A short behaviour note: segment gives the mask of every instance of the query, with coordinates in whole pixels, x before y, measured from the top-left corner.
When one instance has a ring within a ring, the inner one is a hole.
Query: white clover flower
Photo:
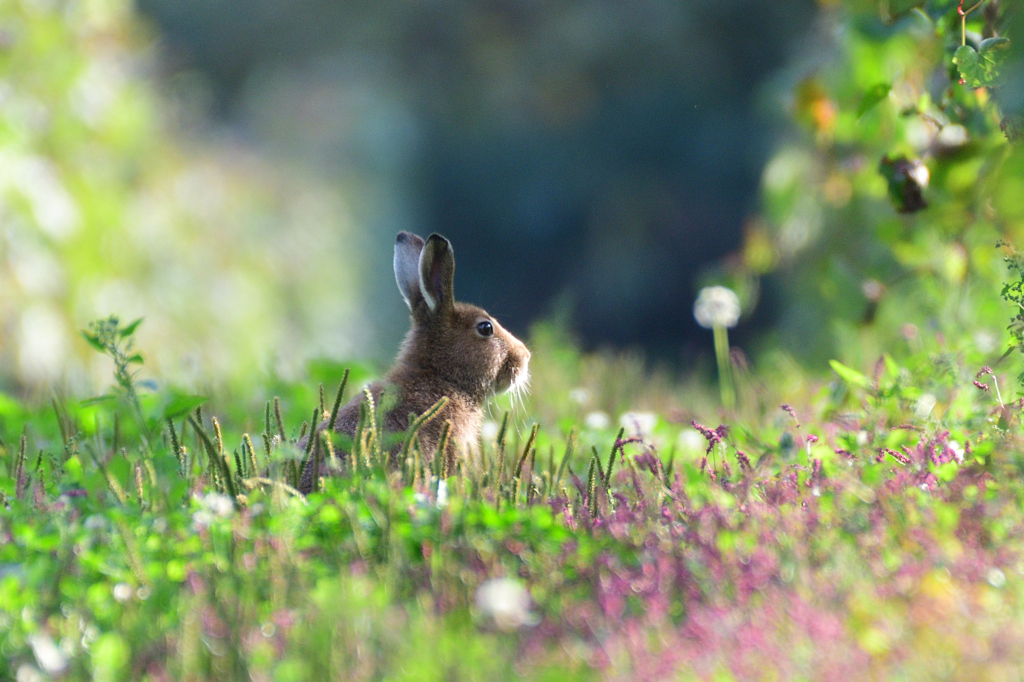
[[[989,584],[998,589],[1004,587],[1006,583],[1006,578],[1004,573],[998,567],[993,567],[986,573],[986,579]]]
[[[207,509],[212,513],[222,518],[228,518],[234,513],[234,504],[230,496],[224,494],[210,492],[204,498],[204,503]]]
[[[605,430],[610,424],[610,418],[605,412],[599,411],[594,411],[586,415],[584,419],[584,423],[587,428],[595,430]]]
[[[569,395],[568,396],[571,401],[579,405],[583,405],[589,402],[590,398],[590,392],[584,388],[576,388],[569,391]]]
[[[43,634],[32,634],[27,638],[37,662],[43,671],[52,675],[61,674],[67,667],[67,658],[49,635]]]
[[[228,518],[234,513],[234,505],[232,499],[227,495],[215,492],[211,492],[198,499],[201,508],[193,514],[193,528],[200,530],[210,526],[217,517]]]
[[[530,610],[531,600],[528,592],[522,584],[516,580],[508,578],[495,578],[487,581],[478,588],[475,597],[475,606],[482,617],[494,623],[501,630],[511,630],[536,623],[538,619]]]
[[[651,435],[657,423],[657,415],[649,412],[641,412],[629,411],[620,416],[620,426],[624,428],[628,434],[642,437]]]
[[[738,296],[729,288],[721,286],[712,286],[701,289],[694,305],[694,316],[699,325],[705,328],[723,327],[730,328],[737,324],[741,310]]]
[[[133,595],[133,590],[131,586],[123,582],[115,585],[112,591],[115,600],[122,603],[129,601]]]
[[[484,442],[491,442],[496,440],[500,427],[498,423],[492,420],[485,420],[481,427],[481,437]]]

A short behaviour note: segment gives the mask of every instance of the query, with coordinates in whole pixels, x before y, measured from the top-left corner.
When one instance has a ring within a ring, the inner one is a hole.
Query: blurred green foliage
[[[1013,313],[997,295],[1009,276],[996,241],[1019,245],[1024,237],[1024,146],[1011,142],[1013,122],[1024,106],[1019,94],[1024,71],[1018,39],[1011,51],[1006,36],[1020,20],[1005,3],[987,2],[968,16],[963,36],[956,1],[886,3],[860,2],[824,3],[816,38],[828,57],[793,67],[783,79],[794,83],[786,105],[799,126],[766,166],[763,176],[763,218],[749,229],[738,274],[767,273],[769,281],[783,290],[785,302],[778,329],[764,346],[779,344],[816,365],[837,355],[865,368],[885,350],[899,357],[924,347],[961,352],[979,365],[994,362],[1006,348],[1004,329]]]
[[[0,321],[0,386],[23,391],[65,381],[74,392],[84,393],[107,371],[73,332],[87,320],[115,313],[148,319],[140,334],[162,376],[200,387],[212,382],[249,382],[272,360],[277,371],[297,371],[311,354],[343,354],[358,328],[359,266],[337,267],[327,255],[353,246],[347,212],[337,188],[329,188],[300,169],[277,168],[235,145],[215,143],[187,129],[187,103],[158,88],[153,37],[142,29],[128,0],[64,0],[57,2],[5,2],[0,7]]]

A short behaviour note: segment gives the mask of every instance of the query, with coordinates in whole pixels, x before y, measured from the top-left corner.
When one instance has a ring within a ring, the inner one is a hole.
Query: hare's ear
[[[403,231],[398,234],[394,250],[394,269],[396,281],[401,294],[411,311],[418,301],[422,300],[420,285],[419,264],[421,252],[424,246],[424,239],[414,234]]]
[[[420,291],[431,313],[449,310],[454,307],[453,281],[455,264],[453,251],[450,242],[439,234],[431,234],[419,255],[419,281]]]

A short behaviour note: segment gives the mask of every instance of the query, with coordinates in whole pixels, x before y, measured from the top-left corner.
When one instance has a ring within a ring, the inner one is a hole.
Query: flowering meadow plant
[[[354,437],[317,430],[373,373],[360,364],[309,363],[307,381],[255,380],[244,394],[198,396],[150,381],[133,336],[140,324],[112,317],[89,326],[82,341],[114,362],[115,389],[91,399],[18,400],[0,392],[0,680],[485,680],[1018,679],[1024,666],[1024,401],[1020,394],[1024,266],[1012,244],[1024,237],[1024,156],[1020,142],[1020,45],[996,0],[965,7],[954,0],[821,2],[832,58],[785,86],[789,110],[800,127],[765,168],[762,214],[750,220],[742,252],[727,260],[694,312],[715,331],[718,391],[698,369],[684,379],[651,369],[634,355],[582,354],[554,324],[537,324],[531,335],[533,394],[514,411],[505,397],[491,403],[481,437],[450,464],[419,446],[416,419],[406,434],[382,434],[381,406],[365,402]],[[779,322],[749,357],[730,345],[725,330],[755,309],[762,278],[780,291]],[[308,496],[296,490],[309,458],[321,473]]]
[[[0,549],[0,676],[21,679],[480,679],[592,679],[817,679],[950,676],[984,679],[1024,664],[1024,484],[1019,402],[1001,403],[971,369],[955,362],[938,371],[927,353],[905,366],[886,355],[870,377],[839,364],[831,381],[808,384],[790,404],[752,382],[737,384],[740,404],[762,406],[724,424],[685,418],[674,408],[624,414],[619,424],[563,433],[556,427],[522,430],[505,417],[493,442],[484,442],[448,472],[413,443],[398,469],[388,469],[369,413],[348,457],[338,457],[339,476],[322,479],[318,491],[303,497],[292,486],[304,452],[295,444],[310,424],[294,429],[281,402],[269,402],[255,439],[196,407],[172,414],[144,447],[125,398],[80,406],[55,402],[50,415],[3,401]],[[141,400],[141,424],[164,403]],[[313,417],[331,411],[324,396]]]

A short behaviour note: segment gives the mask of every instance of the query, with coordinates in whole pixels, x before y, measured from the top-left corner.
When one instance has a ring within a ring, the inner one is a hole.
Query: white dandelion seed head
[[[699,325],[705,328],[723,327],[730,328],[736,325],[739,319],[741,311],[739,297],[730,289],[723,286],[712,286],[701,289],[694,305],[694,316]]]

